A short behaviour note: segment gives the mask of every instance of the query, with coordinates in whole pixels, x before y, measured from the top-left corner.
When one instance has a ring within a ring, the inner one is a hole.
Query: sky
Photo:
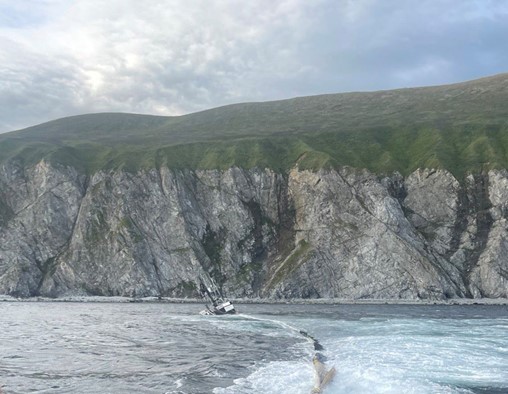
[[[239,102],[264,101],[328,93],[375,90],[454,83],[508,71],[508,0],[179,0],[0,0],[0,132],[10,131],[62,117],[93,112],[126,112],[162,115],[179,115]]]

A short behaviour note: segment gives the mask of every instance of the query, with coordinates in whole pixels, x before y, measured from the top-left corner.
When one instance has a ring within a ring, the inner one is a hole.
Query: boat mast
[[[216,284],[211,277],[207,275],[206,281],[202,275],[200,278],[200,292],[203,299],[206,295],[211,300],[214,307],[218,305],[222,300],[222,296]],[[206,282],[208,282],[208,286]]]

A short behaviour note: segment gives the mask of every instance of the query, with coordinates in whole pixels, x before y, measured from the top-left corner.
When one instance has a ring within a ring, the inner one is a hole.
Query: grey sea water
[[[197,315],[202,305],[192,304],[0,302],[0,389],[4,394],[23,393],[212,393],[220,394],[246,393],[310,393],[313,386],[312,343],[298,332],[303,329],[321,342],[328,365],[337,368],[337,376],[324,393],[508,393],[508,306],[503,306],[327,305],[237,305],[239,316],[205,317]]]

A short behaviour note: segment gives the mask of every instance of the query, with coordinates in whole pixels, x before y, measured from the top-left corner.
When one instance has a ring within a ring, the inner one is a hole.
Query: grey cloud
[[[305,58],[311,59],[316,72],[307,80],[310,89],[314,87],[321,91],[371,90],[442,83],[449,83],[504,71],[507,52],[503,46],[504,37],[507,37],[508,27],[505,9],[507,3],[482,3],[487,7],[498,8],[497,12],[484,13],[474,12],[474,2],[441,1],[419,2],[384,1],[380,2],[365,2],[353,12],[339,2],[331,6],[318,18],[322,23],[311,32],[310,42],[318,43],[327,41],[326,45],[316,45],[307,51]]]
[[[508,3],[496,1],[477,1],[443,0],[439,1],[349,0],[286,0],[278,2],[259,0],[240,3],[231,0],[202,2],[113,0],[106,2],[95,0],[68,2],[60,0],[47,0],[13,29],[19,8],[10,8],[9,26],[0,25],[0,130],[4,131],[75,113],[113,111],[165,114],[181,114],[235,102],[278,99],[296,96],[355,90],[372,90],[453,82],[503,72],[508,59],[504,41],[508,34]],[[9,6],[0,0],[0,10]]]

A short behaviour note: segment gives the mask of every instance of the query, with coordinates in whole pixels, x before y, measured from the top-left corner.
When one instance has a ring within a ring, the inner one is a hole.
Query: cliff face
[[[418,170],[406,178],[396,174],[382,178],[365,171],[344,167],[339,170],[302,171],[295,167],[287,175],[259,169],[246,170],[240,169],[196,171],[156,169],[132,173],[120,171],[99,172],[87,177],[68,167],[55,167],[43,161],[27,170],[14,160],[3,165],[0,172],[0,293],[21,296],[39,295],[56,296],[69,294],[195,296],[198,277],[206,269],[231,297],[307,297],[437,299],[453,297],[508,297],[508,171],[495,171],[468,177],[461,184],[448,172],[441,170]]]

